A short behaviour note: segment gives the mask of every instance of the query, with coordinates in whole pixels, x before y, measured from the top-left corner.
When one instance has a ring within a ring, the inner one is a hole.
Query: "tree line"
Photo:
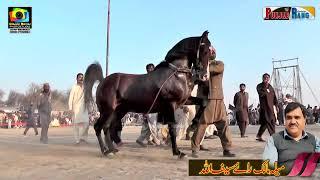
[[[14,90],[10,90],[8,96],[6,100],[3,100],[5,93],[1,88],[0,91],[0,106],[2,103],[2,105],[10,107],[18,107],[23,109],[27,108],[30,104],[31,103],[36,104],[36,102],[39,97],[42,90],[42,85],[34,83],[31,83],[25,93],[21,93]],[[53,110],[67,110],[68,108],[68,99],[70,91],[71,90],[63,91],[55,89],[51,89],[52,106]]]

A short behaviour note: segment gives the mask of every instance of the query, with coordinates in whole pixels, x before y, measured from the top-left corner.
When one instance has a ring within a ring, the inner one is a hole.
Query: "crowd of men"
[[[0,111],[0,128],[20,128],[25,126],[25,122],[26,116],[25,118],[25,113],[24,113],[20,111],[10,112]]]
[[[40,121],[39,114],[35,108],[34,109],[33,104],[30,104],[26,111],[19,111],[21,110],[9,112],[1,111],[0,109],[0,128],[9,128],[7,129],[16,128],[23,128],[27,126],[27,122],[31,119],[35,122],[35,127],[40,127]],[[72,124],[72,119],[70,114],[66,111],[56,112],[52,112],[51,117],[51,121],[50,126],[57,127],[64,126],[68,126]],[[93,123],[93,119],[89,122]]]

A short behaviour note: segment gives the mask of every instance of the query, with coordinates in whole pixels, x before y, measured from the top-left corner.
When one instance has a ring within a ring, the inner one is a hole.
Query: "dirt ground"
[[[22,137],[23,129],[0,129],[0,179],[8,180],[13,179],[42,179],[94,179],[154,179],[209,179],[209,177],[188,177],[188,160],[178,160],[172,156],[171,147],[158,147],[150,146],[146,148],[140,147],[135,141],[139,134],[141,127],[137,126],[124,127],[123,134],[123,141],[126,143],[120,148],[120,152],[112,159],[107,158],[102,156],[100,152],[93,128],[90,126],[89,137],[89,144],[83,144],[78,146],[74,145],[74,140],[72,132],[72,128],[49,128],[49,144],[39,144],[39,136],[35,136],[32,129],[29,130],[27,137]],[[233,150],[237,155],[236,159],[260,159],[264,147],[264,143],[254,141],[258,126],[249,126],[247,132],[248,138],[240,138],[238,127],[231,126],[233,137]],[[222,151],[219,139],[205,140],[205,145],[209,147],[211,152],[200,152],[201,158],[222,159]],[[191,156],[190,141],[183,140],[178,143],[181,150]],[[308,125],[307,130],[320,138],[320,125]],[[216,177],[216,179],[248,179],[248,177]],[[319,178],[320,169],[318,168],[311,179],[315,179]],[[266,178],[250,177],[250,179],[267,179]],[[277,131],[282,130],[284,127],[277,127]],[[275,179],[275,177],[267,177],[270,179]],[[265,139],[268,135],[266,130]],[[287,178],[282,176],[280,179]]]

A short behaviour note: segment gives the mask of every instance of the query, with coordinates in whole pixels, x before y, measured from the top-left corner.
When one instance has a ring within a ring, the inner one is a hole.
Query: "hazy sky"
[[[201,0],[164,0],[160,1],[140,0],[111,0],[111,12],[110,55],[109,72],[145,73],[145,65],[150,62],[157,64],[163,59],[169,49],[181,39],[191,36],[200,36],[205,29],[210,31],[209,37],[217,51],[217,59],[225,61],[224,87],[226,104],[231,103],[240,83],[246,83],[251,102],[257,103],[256,85],[261,81],[261,75],[266,72],[272,74],[272,58],[281,59],[299,57],[301,69],[316,95],[320,95],[319,77],[318,73],[320,66],[319,58],[320,27],[318,13],[320,5],[320,1],[299,1],[291,0],[286,2],[272,1],[256,1],[250,0],[235,1],[227,0],[223,1]],[[2,0],[0,8],[0,62],[1,66],[0,75],[0,87],[8,94],[10,88],[23,92],[31,82],[40,83],[49,82],[53,89],[68,90],[75,82],[75,75],[79,72],[84,72],[87,66],[94,61],[99,61],[102,65],[105,74],[107,0],[103,1],[55,0],[22,0],[18,1]],[[263,21],[262,14],[264,6],[301,6],[304,5],[316,7],[316,20],[276,21]],[[7,27],[8,11],[9,6],[32,6],[33,16],[33,26],[31,34],[10,34]],[[314,105],[316,102],[302,79],[304,102]]]

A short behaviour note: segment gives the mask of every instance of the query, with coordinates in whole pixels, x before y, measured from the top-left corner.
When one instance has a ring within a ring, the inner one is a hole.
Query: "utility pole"
[[[107,44],[106,59],[106,76],[108,76],[108,72],[109,56],[109,42],[110,26],[110,0],[108,0],[108,9],[107,24]]]

